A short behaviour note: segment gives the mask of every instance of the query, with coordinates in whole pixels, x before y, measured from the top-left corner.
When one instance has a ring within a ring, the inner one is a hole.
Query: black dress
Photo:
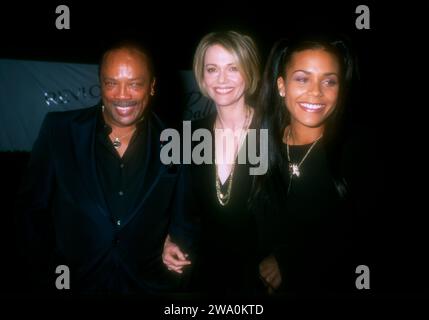
[[[258,265],[260,258],[257,252],[257,246],[258,240],[255,219],[248,208],[248,199],[251,188],[252,178],[249,174],[249,164],[235,164],[230,200],[224,207],[219,203],[216,193],[216,168],[213,160],[212,164],[191,165],[192,210],[193,214],[198,220],[201,226],[201,233],[199,249],[195,259],[194,272],[191,283],[193,289],[199,292],[213,294],[220,297],[226,294],[253,294],[261,283],[258,277]],[[192,129],[204,128],[211,130],[213,138],[213,127],[216,114],[192,123]],[[220,187],[225,190],[227,182]],[[214,157],[214,138],[212,156]]]
[[[287,165],[268,178],[264,185],[266,198],[258,200],[255,208],[261,235],[261,242],[265,255],[273,254],[277,259],[282,275],[282,282],[279,292],[313,293],[320,292],[348,292],[354,288],[356,275],[354,270],[355,266],[352,257],[357,257],[354,234],[356,226],[352,221],[356,218],[350,197],[341,197],[334,183],[328,164],[323,141],[319,141],[300,166],[300,177],[290,177]],[[292,162],[299,163],[309,149],[311,145],[290,146],[290,157]]]

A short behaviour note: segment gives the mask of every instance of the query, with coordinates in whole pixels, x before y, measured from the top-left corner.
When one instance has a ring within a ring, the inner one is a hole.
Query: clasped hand
[[[171,241],[170,235],[167,235],[166,239],[165,239],[162,257],[163,262],[169,270],[180,274],[183,273],[183,269],[186,265],[190,265],[192,261],[188,260],[188,255],[181,250],[178,245]]]

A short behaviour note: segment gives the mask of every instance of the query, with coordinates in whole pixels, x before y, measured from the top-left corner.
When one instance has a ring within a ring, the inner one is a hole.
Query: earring
[[[285,96],[284,92],[281,92],[279,93],[281,97],[284,97]]]
[[[103,113],[105,108],[103,104],[102,106],[102,111]]]
[[[155,90],[152,86],[150,94],[152,96],[156,95],[155,94]]]

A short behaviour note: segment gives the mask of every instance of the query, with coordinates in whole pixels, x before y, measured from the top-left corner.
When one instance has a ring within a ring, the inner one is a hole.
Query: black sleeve
[[[29,280],[32,285],[47,287],[47,281],[53,273],[49,268],[49,262],[53,257],[54,238],[52,218],[50,212],[51,201],[54,190],[54,171],[52,161],[52,154],[50,145],[51,141],[51,123],[52,115],[48,114],[45,118],[40,130],[39,135],[33,146],[28,166],[21,186],[17,197],[16,212],[17,231],[19,251],[24,263],[29,267]]]
[[[190,253],[196,251],[195,247],[199,236],[199,226],[192,214],[193,211],[191,207],[193,203],[192,200],[192,196],[189,183],[190,179],[189,166],[183,165],[179,168],[179,172],[171,208],[172,217],[169,232],[170,236],[175,243],[186,252]]]

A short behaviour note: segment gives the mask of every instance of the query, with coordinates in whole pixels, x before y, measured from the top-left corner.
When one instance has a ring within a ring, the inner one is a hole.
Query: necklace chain
[[[133,134],[136,129],[135,127],[131,132],[129,132],[126,134],[120,137],[116,137],[112,131],[112,136],[114,140],[113,141],[112,143],[115,149],[119,149],[122,145],[121,139],[122,139],[132,134]]]
[[[224,194],[221,190],[221,184],[217,169],[216,161],[215,160],[216,182],[216,192],[217,198],[221,206],[225,206],[229,202],[232,188],[232,184],[235,167],[235,161],[239,151],[242,141],[245,136],[250,124],[250,108],[249,106],[246,113],[246,117],[243,128],[241,129],[240,136],[237,147],[234,152],[234,162],[232,166],[230,174],[226,182],[228,184],[226,192]],[[213,128],[216,130],[216,120]]]
[[[122,145],[121,139],[122,139],[128,136],[129,135],[133,134],[137,127],[135,127],[132,131],[120,137],[116,137],[113,133],[113,130],[111,134],[113,138],[113,139],[112,143],[115,149],[119,149]],[[105,110],[105,108],[103,104],[102,106],[102,111],[104,114]],[[139,122],[143,121],[144,117],[143,117],[137,122]]]
[[[287,157],[289,165],[288,164],[290,177],[289,182],[288,191],[288,193],[290,189],[293,176],[295,176],[299,178],[301,173],[300,171],[300,167],[312,150],[319,140],[322,138],[323,134],[322,134],[314,141],[307,151],[304,156],[298,164],[291,161],[290,157],[289,144],[286,142]],[[287,137],[287,141],[290,140],[290,134],[291,132],[290,127],[288,133]]]

